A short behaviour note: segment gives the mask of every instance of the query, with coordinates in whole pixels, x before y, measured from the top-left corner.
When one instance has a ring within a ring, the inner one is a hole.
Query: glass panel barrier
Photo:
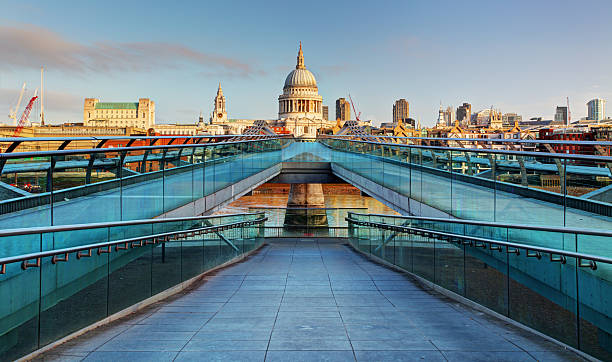
[[[0,360],[14,360],[31,352],[39,347],[39,321],[41,308],[40,291],[41,285],[40,270],[36,268],[22,270],[18,263],[6,265],[6,275],[0,275],[0,294],[5,300],[0,306]]]
[[[612,264],[597,263],[596,270],[586,267],[579,268],[577,275],[577,292],[579,323],[579,333],[578,337],[582,350],[602,360],[612,360],[612,348],[610,343],[612,339],[612,292]],[[593,235],[576,235],[575,242],[578,252],[594,255],[600,255],[610,258],[612,257],[612,250],[609,237]],[[588,264],[584,260],[582,264]]]
[[[280,144],[289,144],[291,140],[269,139],[275,137],[259,136],[253,141],[254,136],[232,137],[219,136],[221,142],[197,145],[193,142],[212,141],[203,136],[194,139],[165,137],[145,137],[141,138],[80,140],[60,139],[53,141],[54,147],[62,148],[49,150],[41,145],[42,141],[20,139],[20,143],[38,142],[38,151],[24,155],[17,153],[0,153],[0,182],[4,183],[0,195],[0,229],[62,225],[78,223],[129,220],[156,217],[194,201],[237,182],[248,176],[282,162]],[[79,151],[78,145],[85,147]]]
[[[610,343],[610,316],[612,253],[606,246],[612,235],[604,231],[564,228],[546,228],[530,225],[506,224],[419,217],[363,214],[350,212],[349,217],[349,242],[357,249],[391,263],[473,301],[600,359],[610,359],[612,349]]]
[[[145,217],[153,217],[163,213],[163,173],[154,167],[153,158],[148,150],[133,151],[125,152],[121,183],[121,219],[126,220],[137,219]]]
[[[199,217],[180,219],[133,221],[111,225],[69,225],[55,228],[68,229],[53,232],[19,231],[32,234],[20,235],[31,239],[31,245],[25,249],[30,256],[10,254],[0,256],[0,294],[8,298],[0,309],[0,360],[12,360],[18,358],[189,279],[258,247],[263,241],[262,227],[265,219],[263,215],[244,214],[215,217]],[[9,234],[16,231],[2,231]]]
[[[380,143],[378,139],[364,140],[333,138],[324,138],[320,141],[331,150],[332,162],[356,174],[418,202],[410,204],[410,212],[419,215],[436,215],[476,220],[552,226],[585,227],[607,230],[612,229],[612,198],[608,197],[612,183],[612,157],[596,155],[592,156],[556,154],[545,148],[540,152],[522,152],[518,149],[505,150],[501,147],[481,150],[459,148],[471,144],[469,140],[448,142],[455,147],[438,147],[419,145],[392,145]]]
[[[0,174],[0,182],[4,183],[4,189],[0,194],[0,226],[5,229],[24,227],[47,226],[52,225],[51,199],[52,175],[51,170],[51,156],[29,156],[1,160],[6,162]],[[22,217],[22,212],[28,212],[28,218]]]
[[[184,148],[176,149],[165,149],[162,155],[162,161],[160,161],[163,168],[163,180],[164,212],[171,211],[183,205],[187,204],[193,200],[193,165],[189,162],[189,158],[183,154],[189,150]]]
[[[83,258],[77,261],[52,263],[52,257],[43,258],[40,273],[42,277],[40,321],[40,345],[46,345],[74,332],[86,327],[102,319],[107,316],[109,283],[108,274],[108,253],[99,257]]]

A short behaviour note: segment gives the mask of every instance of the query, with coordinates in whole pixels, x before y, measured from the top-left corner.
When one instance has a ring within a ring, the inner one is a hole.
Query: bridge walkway
[[[261,251],[244,261],[209,275],[199,285],[135,314],[94,330],[61,345],[38,357],[39,360],[177,360],[292,361],[315,360],[351,361],[450,360],[501,360],[518,361],[541,360],[580,360],[579,356],[538,336],[471,309],[422,286],[410,277],[375,263],[355,252],[348,246],[333,240],[315,239],[281,239],[269,242]]]

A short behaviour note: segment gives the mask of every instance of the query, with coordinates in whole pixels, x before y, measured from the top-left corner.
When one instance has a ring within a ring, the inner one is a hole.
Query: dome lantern
[[[297,58],[297,62],[296,69],[305,69],[304,63],[304,59],[302,49],[301,41],[300,41],[298,54]]]
[[[313,74],[305,67],[304,62],[304,58],[302,49],[301,42],[300,42],[298,54],[297,59],[297,63],[295,69],[290,72],[285,80],[284,89],[285,90],[292,88],[309,88],[310,91],[316,91],[317,85],[316,80]]]

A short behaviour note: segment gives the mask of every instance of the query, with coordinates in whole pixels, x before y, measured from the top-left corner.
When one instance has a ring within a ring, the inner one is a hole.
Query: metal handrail
[[[164,139],[192,139],[229,138],[244,137],[265,139],[278,137],[283,138],[292,138],[292,135],[250,135],[238,134],[236,135],[183,135],[149,136],[118,136],[64,137],[14,137],[0,138],[0,142],[4,143],[15,142],[30,142],[43,141],[47,142],[56,141],[81,141],[126,140],[141,140]],[[612,141],[576,141],[554,140],[542,140],[538,139],[534,140],[514,139],[480,138],[449,138],[427,137],[407,137],[376,135],[360,135],[361,138],[378,138],[418,140],[439,141],[470,141],[481,142],[529,144],[556,144],[579,145],[599,145],[612,146]],[[342,138],[354,138],[354,135],[319,135],[323,138],[333,137]]]
[[[564,257],[569,257],[577,259],[579,267],[589,267],[594,270],[597,268],[596,262],[608,264],[612,264],[612,258],[608,258],[600,256],[549,248],[530,245],[496,240],[479,237],[457,234],[433,230],[381,223],[361,221],[352,219],[348,217],[345,219],[350,223],[362,226],[382,228],[382,229],[421,235],[426,236],[433,235],[447,239],[450,243],[454,239],[467,242],[462,244],[477,247],[487,247],[482,244],[489,244],[489,250],[495,250],[502,251],[501,248],[491,248],[491,245],[505,246],[508,253],[520,254],[519,249],[525,250],[528,257],[536,257],[540,259],[537,255],[529,254],[531,252],[545,253],[550,254],[551,261],[565,263],[565,259],[554,259],[553,255]],[[591,261],[586,265],[582,264],[582,260]],[[476,243],[482,243],[480,246]]]
[[[49,233],[65,231],[70,231],[101,228],[149,224],[153,224],[170,222],[191,221],[226,217],[230,217],[250,215],[264,215],[264,212],[257,212],[253,213],[227,214],[220,215],[200,216],[169,218],[143,219],[139,219],[123,221],[106,222],[79,224],[71,224],[51,226],[41,227],[23,228],[9,229],[0,231],[0,238],[4,237],[45,233]]]
[[[6,274],[6,265],[21,262],[24,270],[30,267],[39,267],[41,264],[41,259],[45,257],[54,257],[53,264],[55,264],[59,261],[67,261],[70,254],[77,253],[77,259],[92,256],[92,250],[97,249],[97,254],[99,255],[112,252],[112,247],[115,246],[115,251],[124,250],[145,246],[149,240],[151,244],[167,242],[174,238],[186,236],[193,236],[203,234],[212,233],[238,227],[260,224],[266,221],[268,217],[263,217],[255,220],[244,221],[192,229],[161,233],[113,241],[77,246],[68,248],[51,250],[8,257],[0,258],[0,274]],[[35,265],[27,262],[32,260],[36,260]],[[56,259],[55,256],[62,256],[62,259]],[[82,255],[83,250],[88,252]]]
[[[599,230],[593,229],[588,229],[565,227],[551,227],[535,225],[502,223],[483,221],[460,219],[434,218],[435,217],[408,216],[385,214],[370,214],[353,212],[349,212],[349,214],[363,216],[388,217],[407,220],[410,219],[425,221],[454,223],[459,224],[465,224],[483,226],[518,229],[563,233],[571,233],[598,236],[612,237],[612,231]]]
[[[265,138],[278,137],[289,137],[286,135],[246,135],[238,134],[236,135],[177,135],[143,136],[95,136],[85,137],[87,136],[79,137],[12,137],[0,138],[0,142],[23,142],[48,141],[46,142],[55,141],[91,141],[114,140],[124,139],[129,140],[140,140],[163,139],[201,139],[218,138],[253,137],[265,139]]]
[[[480,153],[513,155],[522,156],[545,157],[553,158],[579,160],[601,162],[612,162],[612,156],[581,155],[577,154],[550,153],[546,152],[517,151],[509,150],[476,149],[472,148],[447,147],[439,146],[414,145],[406,144],[390,143],[367,141],[363,140],[338,138],[334,137],[326,137],[323,139],[329,139],[350,142],[369,144],[373,144],[381,146],[388,146],[420,149],[450,151]]]
[[[532,144],[556,144],[579,145],[597,145],[612,146],[612,141],[576,141],[554,140],[544,140],[538,139],[534,140],[516,139],[477,138],[449,138],[427,137],[405,137],[370,135],[365,136],[359,135],[360,138],[372,138],[377,139],[377,138],[400,139],[418,140],[437,141],[469,141],[482,142],[505,143]],[[331,137],[346,138],[356,137],[353,135],[321,135],[325,138]]]
[[[161,145],[126,147],[100,148],[86,149],[69,149],[42,151],[30,151],[6,153],[0,153],[0,159],[26,158],[30,157],[55,156],[82,154],[113,153],[128,151],[137,151],[163,149],[171,149],[194,148],[219,146],[257,142],[268,140],[285,139],[288,137],[279,137],[281,136],[263,139],[251,140],[230,141],[202,144],[183,144]]]

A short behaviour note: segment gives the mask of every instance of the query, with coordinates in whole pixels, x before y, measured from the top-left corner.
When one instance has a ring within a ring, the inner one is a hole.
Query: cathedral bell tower
[[[211,115],[210,122],[212,124],[223,123],[227,122],[226,101],[220,83],[219,84],[217,94],[215,98],[213,111]]]

